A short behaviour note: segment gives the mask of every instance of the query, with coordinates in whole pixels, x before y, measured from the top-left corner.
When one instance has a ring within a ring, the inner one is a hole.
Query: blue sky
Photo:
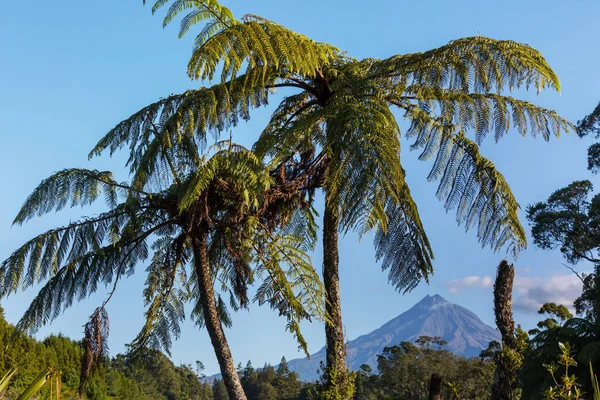
[[[64,1],[57,2],[35,1],[24,7],[18,1],[3,4],[0,49],[0,180],[4,192],[0,198],[0,258],[5,259],[14,249],[37,233],[79,217],[100,212],[103,205],[65,211],[34,220],[21,228],[10,224],[27,195],[44,177],[69,166],[112,170],[124,180],[123,155],[87,161],[87,153],[100,137],[118,122],[157,98],[201,85],[188,79],[185,70],[193,36],[178,41],[175,26],[162,30],[160,16],[153,16],[140,0]],[[415,0],[368,2],[297,0],[284,2],[269,0],[254,1],[224,0],[238,17],[247,12],[265,16],[318,40],[333,43],[354,57],[385,57],[395,54],[428,50],[460,37],[480,35],[523,42],[541,50],[561,79],[562,93],[518,94],[545,107],[555,109],[570,121],[578,121],[600,101],[600,80],[597,76],[600,55],[596,50],[600,2],[518,1],[492,2]],[[437,293],[476,312],[487,323],[493,326],[491,279],[502,256],[480,248],[475,236],[456,226],[453,213],[447,215],[434,195],[436,186],[425,179],[430,165],[418,161],[404,141],[403,164],[435,252],[435,274],[428,285],[424,283],[407,296],[396,293],[387,283],[386,276],[375,262],[370,238],[345,237],[341,243],[342,296],[346,335],[351,339],[371,331],[410,307],[426,294]],[[505,175],[522,207],[545,198],[554,190],[578,178],[599,181],[586,170],[586,148],[591,142],[569,134],[549,143],[514,133],[495,144],[489,139],[481,149]],[[578,291],[577,281],[561,265],[561,254],[529,248],[515,261],[518,273],[516,289],[517,321],[530,328],[539,319],[532,311],[538,302],[549,300],[569,301]],[[301,356],[292,337],[284,331],[285,321],[268,309],[255,306],[234,316],[234,326],[227,333],[236,363],[252,359],[255,365]],[[144,265],[138,266],[137,274],[123,283],[107,309],[111,318],[111,353],[124,351],[124,344],[132,340],[142,326]],[[172,351],[175,363],[205,362],[207,374],[219,370],[207,334],[188,323]],[[40,337],[59,332],[80,339],[83,323],[109,290],[101,288],[96,295],[66,311],[61,317],[38,333]],[[236,141],[252,143],[271,110],[258,110],[254,119],[233,131]],[[35,293],[31,290],[11,296],[1,303],[10,322],[16,322]],[[311,351],[316,351],[325,343],[321,324],[305,324],[303,328]],[[320,247],[314,256],[315,267],[321,267]]]

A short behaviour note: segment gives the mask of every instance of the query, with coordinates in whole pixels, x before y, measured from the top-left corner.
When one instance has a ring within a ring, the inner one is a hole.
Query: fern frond
[[[459,90],[434,89],[420,86],[411,86],[406,89],[406,95],[413,95],[421,102],[426,102],[430,105],[423,110],[438,115],[447,123],[455,125],[465,132],[471,131],[475,133],[476,142],[480,144],[489,132],[495,132],[495,138],[496,142],[511,129],[511,122],[521,135],[525,136],[528,132],[534,136],[541,134],[547,142],[551,136],[559,137],[561,132],[568,132],[575,129],[572,123],[562,118],[554,111],[545,109],[528,102],[501,95],[491,94],[465,93]],[[434,103],[437,107],[433,107]]]
[[[0,297],[4,297],[20,288],[25,289],[55,274],[64,263],[70,263],[83,256],[89,251],[97,251],[105,242],[115,243],[119,240],[118,236],[125,226],[130,223],[131,219],[126,207],[122,206],[93,218],[85,218],[64,227],[50,230],[32,239],[13,252],[0,266]]]
[[[299,327],[299,322],[304,319],[310,319],[314,317],[324,321],[328,320],[325,309],[323,300],[325,292],[319,277],[312,265],[309,256],[298,246],[305,240],[301,237],[290,235],[269,235],[265,246],[256,252],[258,265],[257,274],[263,274],[267,275],[258,289],[254,300],[261,304],[269,304],[271,308],[278,310],[280,315],[285,316],[289,322],[286,327],[296,338],[300,348],[308,355],[307,344],[303,337]]]
[[[222,132],[237,125],[240,120],[249,120],[250,110],[267,104],[271,89],[255,86],[255,76],[245,75],[229,82],[170,96],[142,109],[117,125],[100,140],[90,153],[89,157],[97,156],[107,150],[112,154],[127,144],[130,149],[130,157],[128,161],[132,172],[136,170],[146,150],[158,135],[163,135],[162,144],[170,143],[171,147],[186,145],[184,155],[196,145],[201,153],[207,137],[211,132],[216,138]]]
[[[222,65],[222,82],[235,78],[243,65],[247,65],[247,72],[260,71],[264,74],[272,67],[276,70],[276,76],[285,76],[285,74],[297,74],[307,77],[315,77],[318,71],[330,63],[332,59],[338,53],[338,49],[327,44],[315,42],[303,35],[299,34],[269,20],[250,16],[241,23],[234,24],[210,36],[203,32],[197,39],[193,53],[188,66],[188,73],[193,79],[212,80],[219,66]]]
[[[140,194],[124,184],[120,184],[113,180],[112,172],[80,169],[66,169],[56,173],[42,181],[25,202],[12,224],[22,224],[35,216],[41,216],[54,210],[59,211],[68,205],[71,207],[88,205],[92,203],[103,194],[109,207],[114,208],[117,203],[119,193],[126,194]]]
[[[142,329],[132,343],[132,347],[134,351],[145,347],[170,353],[173,338],[178,339],[181,333],[180,324],[185,318],[184,304],[189,298],[189,294],[183,285],[186,281],[185,276],[177,279],[190,257],[185,248],[186,235],[181,235],[175,239],[167,238],[152,248],[155,252],[151,263],[147,269],[148,275],[144,292],[144,299],[147,309],[145,313],[146,321]]]
[[[96,291],[99,284],[107,285],[120,276],[131,273],[137,262],[146,258],[148,253],[144,236],[122,247],[118,244],[106,246],[81,256],[58,269],[42,287],[32,301],[17,325],[18,329],[32,333],[36,332],[39,328],[51,322],[59,316],[63,311],[72,306],[73,302],[82,300]]]
[[[506,89],[512,91],[523,86],[527,88],[533,86],[539,91],[548,87],[560,91],[559,79],[540,52],[527,45],[507,40],[496,40],[479,36],[455,40],[444,46],[421,53],[394,56],[374,63],[371,72],[373,77],[398,79],[404,76],[410,83],[433,88],[457,89],[467,93],[489,93],[493,91],[499,93]]]
[[[477,145],[461,132],[456,133],[456,126],[446,125],[441,121],[418,109],[414,109],[406,112],[406,117],[412,121],[408,135],[416,138],[412,148],[423,150],[419,159],[426,160],[436,156],[428,179],[439,181],[437,197],[444,202],[446,210],[456,209],[457,222],[464,225],[467,230],[477,225],[477,236],[483,247],[489,245],[496,252],[509,241],[511,250],[516,254],[527,245],[526,234],[518,218],[519,206],[502,174],[497,171],[493,163],[481,155]]]

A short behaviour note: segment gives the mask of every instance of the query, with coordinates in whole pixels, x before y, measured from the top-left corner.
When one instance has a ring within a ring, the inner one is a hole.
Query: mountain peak
[[[450,305],[451,303],[449,302],[444,298],[438,294],[430,295],[428,294],[413,307],[414,308],[428,307],[444,305]]]
[[[494,329],[486,325],[473,313],[467,309],[448,301],[438,294],[426,296],[411,308],[378,328],[349,342],[347,348],[348,362],[352,370],[358,370],[362,364],[367,364],[376,370],[377,366],[377,356],[387,347],[399,344],[404,341],[414,342],[421,336],[438,336],[447,341],[447,349],[457,354],[468,357],[478,355],[482,349],[486,349],[490,341],[499,340],[500,334]],[[289,367],[300,375],[301,379],[308,380],[318,379],[317,371],[320,362],[325,360],[325,350],[324,348],[307,359],[296,359],[288,362]]]

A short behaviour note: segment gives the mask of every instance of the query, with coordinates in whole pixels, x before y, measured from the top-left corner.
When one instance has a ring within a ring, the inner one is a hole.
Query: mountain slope
[[[363,335],[348,343],[348,362],[352,370],[356,370],[363,364],[367,364],[376,369],[377,355],[381,354],[384,347],[396,345],[403,341],[409,341],[414,342],[420,335],[439,336],[448,342],[447,348],[456,353],[467,357],[476,356],[493,340],[500,340],[500,334],[496,330],[482,322],[475,314],[463,307],[449,302],[438,295],[430,296],[428,295],[413,307],[369,334]],[[298,373],[302,380],[314,380],[318,378],[317,372],[320,362],[325,360],[325,347],[309,358],[295,359],[288,362],[290,369]]]

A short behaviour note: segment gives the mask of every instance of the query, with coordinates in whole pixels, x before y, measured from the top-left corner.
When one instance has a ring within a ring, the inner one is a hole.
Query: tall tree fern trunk
[[[352,397],[353,389],[352,384],[346,364],[346,353],[342,317],[339,272],[338,231],[339,218],[336,210],[326,204],[324,215],[323,238],[323,281],[326,293],[326,310],[330,321],[325,324],[326,342],[326,352],[325,391],[336,394],[333,398],[348,399]]]
[[[245,400],[247,399],[242,387],[218,314],[210,268],[209,260],[207,252],[207,238],[205,233],[201,233],[194,244],[194,248],[195,268],[197,276],[200,293],[200,300],[203,310],[205,324],[208,332],[217,358],[224,383],[227,389],[228,395],[230,400]]]
[[[494,287],[494,307],[496,323],[502,337],[502,350],[495,356],[496,366],[492,387],[491,400],[512,400],[514,397],[514,385],[516,378],[516,370],[506,363],[510,360],[510,357],[504,357],[511,351],[515,351],[516,344],[515,325],[513,318],[512,307],[512,296],[514,277],[514,266],[503,260],[498,267],[497,275]]]

